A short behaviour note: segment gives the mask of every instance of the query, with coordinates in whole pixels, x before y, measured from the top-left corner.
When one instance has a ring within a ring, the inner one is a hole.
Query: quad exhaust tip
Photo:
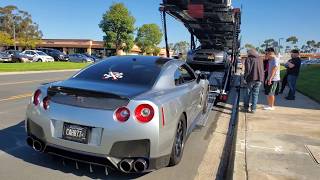
[[[143,159],[138,159],[133,163],[133,167],[136,172],[140,172],[140,173],[145,171],[147,168],[147,162]]]
[[[32,147],[35,151],[40,152],[44,151],[43,150],[43,146],[41,142],[32,138],[33,137],[28,137],[26,140],[27,144]]]
[[[135,172],[140,173],[144,172],[147,168],[148,165],[145,159],[140,158],[136,160],[130,159],[123,159],[119,164],[119,168],[122,172],[126,173]]]
[[[122,159],[124,160],[120,161],[119,165],[119,169],[123,172],[125,173],[129,173],[132,169],[133,168],[133,164],[132,166],[134,160],[132,159]]]
[[[33,143],[33,149],[38,152],[41,152],[43,149],[43,147],[40,141],[36,140],[34,140]]]

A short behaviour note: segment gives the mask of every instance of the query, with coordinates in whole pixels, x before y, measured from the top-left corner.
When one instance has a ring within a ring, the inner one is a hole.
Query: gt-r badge
[[[117,80],[123,78],[123,73],[115,72],[110,72],[108,73],[103,75],[102,79],[107,79],[112,78],[112,80]]]

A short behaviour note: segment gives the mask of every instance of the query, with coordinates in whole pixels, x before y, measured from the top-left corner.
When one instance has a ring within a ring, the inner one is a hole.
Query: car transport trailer
[[[190,45],[191,43],[191,52],[203,49],[210,49],[228,54],[224,57],[223,64],[219,64],[215,63],[215,53],[207,53],[207,57],[192,61],[186,61],[195,71],[198,70],[207,75],[210,83],[210,93],[209,100],[214,101],[215,105],[219,102],[226,102],[227,98],[232,75],[237,70],[237,59],[240,49],[240,44],[239,37],[241,21],[241,12],[239,8],[233,8],[231,5],[231,0],[163,0],[163,2],[160,6],[160,10],[162,14],[165,37],[167,55],[169,58],[169,53],[167,33],[166,16],[167,14],[182,22],[191,34]],[[196,38],[201,45],[197,48],[196,44]]]

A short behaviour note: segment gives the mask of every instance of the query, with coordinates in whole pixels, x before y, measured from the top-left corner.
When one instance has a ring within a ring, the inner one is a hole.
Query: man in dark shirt
[[[301,60],[299,56],[299,50],[293,50],[292,49],[291,54],[292,59],[289,60],[285,65],[285,66],[287,69],[287,80],[289,88],[290,88],[288,96],[285,98],[288,100],[295,100],[296,83],[299,73],[301,64]]]
[[[248,56],[244,64],[245,67],[244,78],[246,82],[246,87],[244,101],[244,110],[247,112],[255,113],[258,100],[260,87],[264,80],[263,60],[261,59],[260,59],[259,55],[255,49],[251,49],[247,51]],[[250,97],[251,99],[251,111],[249,111],[249,107]]]

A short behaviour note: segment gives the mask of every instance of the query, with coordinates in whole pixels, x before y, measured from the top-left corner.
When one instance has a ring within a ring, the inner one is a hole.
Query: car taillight
[[[43,108],[46,110],[49,108],[50,98],[51,97],[46,96],[43,100]]]
[[[41,89],[40,91],[40,89],[37,89],[34,94],[33,99],[33,103],[36,107],[40,102]]]
[[[128,108],[124,107],[121,107],[119,108],[115,111],[114,118],[119,121],[122,122],[124,122],[128,120],[130,116],[130,110]]]
[[[143,123],[147,123],[147,122],[151,121],[154,116],[154,110],[152,106],[148,104],[140,104],[142,105],[137,106],[135,110],[135,116],[137,120]]]

